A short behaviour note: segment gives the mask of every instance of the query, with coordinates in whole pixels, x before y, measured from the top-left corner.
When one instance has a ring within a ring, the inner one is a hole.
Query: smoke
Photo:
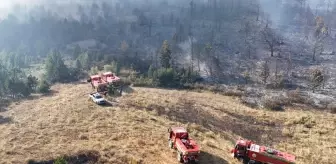
[[[293,0],[260,0],[261,7],[267,18],[270,19],[275,27],[280,25],[284,25],[283,14],[285,14],[284,7],[285,7],[284,4],[299,5],[297,1]],[[320,10],[324,10],[327,6],[330,1],[331,5],[335,3],[336,3],[336,0],[306,0],[306,4],[305,2],[306,7],[310,6],[309,7],[314,10],[316,9]],[[323,4],[324,2],[324,6]]]

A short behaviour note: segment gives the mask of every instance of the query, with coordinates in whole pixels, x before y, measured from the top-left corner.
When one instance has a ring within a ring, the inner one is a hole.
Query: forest
[[[126,79],[137,86],[185,88],[195,88],[195,84],[216,85],[217,89],[226,86],[241,86],[254,88],[263,92],[261,97],[267,98],[266,91],[270,90],[274,91],[291,90],[310,93],[326,95],[328,101],[324,99],[321,108],[327,108],[335,97],[335,81],[336,69],[334,65],[336,55],[334,50],[336,21],[333,17],[336,13],[336,2],[332,0],[317,1],[297,0],[279,0],[272,2],[265,0],[192,0],[188,1],[150,0],[118,0],[110,1],[90,1],[62,2],[58,1],[33,4],[16,4],[2,18],[0,24],[0,60],[0,95],[1,99],[24,97],[36,92],[47,92],[51,84],[59,82],[69,82],[82,79],[101,70],[110,70],[118,74],[123,70],[127,70],[131,72]],[[39,75],[33,75],[32,71],[28,71],[32,66],[42,64],[43,73]],[[249,102],[250,95],[246,95],[244,101]]]

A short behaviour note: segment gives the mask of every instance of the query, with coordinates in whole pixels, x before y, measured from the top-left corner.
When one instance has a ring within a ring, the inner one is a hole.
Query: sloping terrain
[[[336,149],[336,116],[328,113],[288,109],[284,112],[275,112],[252,109],[240,104],[239,100],[233,98],[206,92],[202,93],[183,91],[141,88],[134,88],[133,92],[112,101],[113,106],[98,106],[89,101],[87,94],[92,90],[88,84],[59,84],[52,88],[54,92],[47,96],[39,96],[11,105],[7,111],[0,113],[0,163],[24,163],[29,161],[46,162],[61,156],[85,156],[84,154],[91,154],[91,158],[95,160],[90,163],[112,163],[117,164],[134,163],[177,164],[176,155],[167,145],[167,127],[172,126],[183,126],[189,129],[191,136],[195,138],[201,146],[202,154],[201,164],[215,164],[238,163],[231,159],[229,150],[233,147],[233,143],[239,136],[254,140],[261,144],[271,145],[278,149],[287,151],[296,155],[299,164],[310,163],[328,164],[336,162],[333,156]],[[83,157],[82,161],[89,159]]]

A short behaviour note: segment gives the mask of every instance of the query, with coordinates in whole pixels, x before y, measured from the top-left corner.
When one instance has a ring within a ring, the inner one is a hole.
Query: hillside
[[[72,156],[78,154],[82,158],[88,158],[99,163],[139,163],[176,164],[176,154],[167,147],[167,127],[183,125],[188,128],[195,139],[201,144],[202,154],[201,164],[215,164],[238,163],[231,159],[229,151],[233,146],[233,141],[240,136],[254,140],[261,144],[271,145],[278,149],[286,151],[297,155],[298,164],[311,163],[327,164],[336,162],[333,156],[336,149],[336,115],[314,111],[307,111],[300,109],[288,109],[284,112],[276,112],[252,109],[243,105],[234,98],[206,92],[202,93],[185,91],[139,88],[133,88],[133,92],[113,101],[113,106],[103,107],[98,106],[89,101],[87,95],[92,90],[88,84],[58,84],[52,88],[53,94],[46,96],[36,96],[31,99],[12,104],[6,111],[0,113],[0,163],[23,163],[29,160],[40,161],[46,161],[65,155]],[[89,157],[84,157],[83,154],[89,154]]]

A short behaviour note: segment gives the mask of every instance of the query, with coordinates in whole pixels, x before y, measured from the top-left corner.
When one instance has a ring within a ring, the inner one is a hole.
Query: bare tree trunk
[[[200,69],[200,58],[199,60],[200,56],[198,56],[197,64],[198,68],[198,70],[199,74],[201,70]]]
[[[159,50],[157,50],[155,57],[155,68],[158,68],[158,60]]]
[[[287,76],[291,77],[292,73],[291,75],[292,66],[291,53],[289,53],[287,61],[288,61],[287,70]]]
[[[248,46],[248,56],[250,60],[251,58],[251,48],[252,47]]]
[[[278,78],[278,59],[276,59],[275,66],[275,79],[277,83],[279,79]]]
[[[191,69],[193,72],[193,61],[194,55],[193,40],[193,36],[191,30],[191,25],[190,27],[190,33],[189,37],[190,43],[191,52],[190,61]]]
[[[152,28],[152,20],[150,20],[149,25],[149,38],[151,36]]]
[[[313,56],[312,60],[315,61],[316,51],[316,45],[313,50]]]

